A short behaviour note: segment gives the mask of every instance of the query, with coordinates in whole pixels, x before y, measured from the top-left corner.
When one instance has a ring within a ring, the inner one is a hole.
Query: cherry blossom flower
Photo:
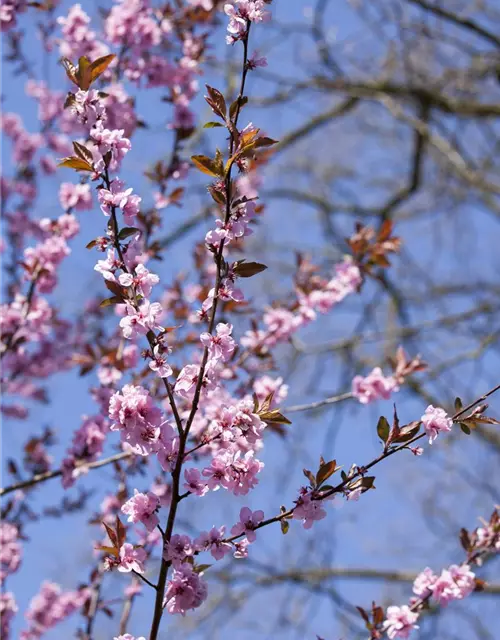
[[[369,375],[365,377],[359,376],[355,376],[352,382],[352,394],[363,404],[367,404],[380,399],[389,399],[392,393],[398,391],[399,387],[393,377],[385,377],[381,369],[376,366]]]
[[[59,200],[61,205],[64,210],[68,210],[73,209],[79,211],[88,210],[92,208],[92,198],[90,185],[86,184],[74,184],[66,182],[60,185],[59,194]]]
[[[452,419],[448,415],[442,408],[437,408],[432,405],[429,405],[421,418],[422,423],[426,433],[429,438],[429,443],[432,444],[439,434],[441,432],[446,432],[451,431],[453,423]]]
[[[253,512],[247,507],[243,507],[240,511],[240,521],[233,526],[231,530],[231,534],[237,536],[244,534],[250,543],[254,542],[256,539],[256,535],[255,530],[259,524],[264,520],[264,512],[260,510]]]
[[[109,404],[109,416],[112,422],[110,429],[120,431],[122,441],[130,449],[140,455],[147,455],[158,450],[160,441],[162,418],[161,412],[155,405],[147,390],[139,386],[125,385],[121,391],[112,395]]]
[[[418,614],[414,612],[406,605],[401,607],[393,606],[388,607],[387,612],[387,617],[384,623],[384,629],[390,639],[399,638],[409,638],[412,631],[419,628],[416,624],[418,618]]]
[[[195,549],[199,551],[209,551],[215,560],[221,560],[226,554],[230,553],[232,549],[231,544],[223,541],[225,534],[225,527],[223,526],[218,529],[214,526],[209,532],[202,532],[194,542]]]
[[[128,339],[132,339],[140,335],[146,335],[149,331],[164,330],[158,323],[158,318],[162,315],[163,310],[159,302],[151,303],[148,299],[144,299],[139,305],[137,309],[130,303],[126,303],[126,309],[127,315],[121,319],[119,324],[122,329],[123,336]]]
[[[13,593],[4,591],[0,592],[0,636],[6,639],[10,637],[10,626],[13,618],[18,611],[18,607]]]
[[[21,632],[21,640],[34,640],[39,638],[56,625],[83,606],[90,596],[90,589],[86,588],[76,591],[71,591],[63,592],[59,585],[47,581],[42,584],[39,593],[31,601],[28,609],[25,614],[25,618],[29,625],[29,630]]]
[[[137,292],[147,298],[151,293],[152,287],[159,283],[159,275],[152,273],[142,264],[138,264],[134,271],[134,274],[128,273],[124,273],[120,274],[119,279],[120,284],[127,287],[134,286]]]
[[[175,563],[176,565],[183,562],[185,558],[193,555],[195,549],[189,536],[184,535],[174,534],[171,538],[171,540],[165,544],[164,558]]]
[[[171,580],[169,580],[164,599],[164,605],[169,613],[175,614],[178,613],[185,615],[186,611],[197,608],[203,603],[207,596],[207,587],[205,582],[202,578],[203,573],[196,573],[191,564],[185,563],[175,567],[173,573]]]
[[[469,595],[475,589],[475,575],[470,569],[469,565],[453,565],[442,571],[441,575],[437,578],[432,586],[432,598],[442,606],[453,600],[462,599]]]
[[[184,476],[185,480],[184,487],[187,491],[196,495],[201,496],[205,495],[209,489],[206,483],[202,481],[202,477],[200,471],[194,467],[190,469],[185,469]]]
[[[18,541],[19,535],[18,528],[14,525],[6,521],[0,522],[0,583],[3,583],[6,577],[17,571],[21,563],[22,548]]]
[[[431,593],[434,585],[438,577],[433,573],[431,569],[427,567],[415,578],[413,585],[413,591],[418,597],[423,598],[428,597]]]
[[[295,502],[296,505],[293,512],[293,518],[295,519],[302,520],[304,529],[310,529],[315,521],[319,521],[326,517],[326,512],[323,507],[323,501],[319,500],[314,500],[312,493],[305,488],[302,488],[300,492],[299,497]]]
[[[156,512],[159,506],[159,499],[155,494],[150,492],[146,493],[139,493],[135,488],[134,495],[121,507],[121,511],[129,516],[127,521],[135,523],[142,522],[148,531],[151,531],[160,523]]]
[[[144,564],[147,554],[144,548],[135,548],[131,543],[124,543],[120,549],[118,571],[123,572],[129,572],[134,571],[141,574],[145,573]]]
[[[206,332],[202,333],[200,337],[202,343],[209,348],[209,358],[215,360],[222,360],[224,363],[228,361],[236,348],[236,344],[231,335],[233,327],[229,324],[219,323],[216,327],[216,335],[212,335]]]

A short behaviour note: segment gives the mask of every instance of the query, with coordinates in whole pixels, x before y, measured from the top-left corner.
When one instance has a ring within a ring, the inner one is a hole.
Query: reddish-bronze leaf
[[[114,54],[110,54],[99,58],[91,63],[88,69],[90,73],[91,78],[91,82],[93,82],[101,76],[106,70],[111,63],[116,57]]]
[[[233,270],[235,274],[239,277],[246,278],[251,277],[267,269],[267,266],[263,264],[255,262],[247,262],[244,260],[234,263]]]
[[[76,156],[65,157],[61,162],[58,163],[58,167],[65,167],[74,169],[77,171],[86,171],[93,172],[94,170],[92,166],[85,160]]]

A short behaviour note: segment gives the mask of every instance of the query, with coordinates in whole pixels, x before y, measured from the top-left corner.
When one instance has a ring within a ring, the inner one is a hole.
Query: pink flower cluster
[[[13,162],[24,167],[30,165],[33,160],[36,153],[43,144],[43,137],[40,133],[32,134],[28,133],[24,128],[21,119],[17,114],[11,113],[3,113],[1,119],[2,129],[7,137],[12,139],[12,154]]]
[[[0,9],[0,27],[2,33],[14,28],[17,26],[17,14],[22,13],[26,10],[28,4],[26,0],[4,0]]]
[[[390,639],[399,638],[405,639],[409,637],[412,631],[417,629],[420,627],[416,623],[418,619],[418,613],[413,612],[407,604],[400,607],[394,605],[387,608],[387,617],[384,623],[384,629]]]
[[[71,60],[78,60],[81,56],[85,56],[90,60],[94,60],[109,53],[108,47],[97,40],[96,33],[90,29],[90,18],[83,10],[80,4],[75,4],[70,7],[67,17],[58,17],[57,21],[61,28],[62,34],[59,44],[60,55]]]
[[[92,198],[91,189],[89,184],[74,184],[65,182],[60,184],[59,193],[59,201],[63,209],[67,212],[73,210],[80,211],[92,209]]]
[[[326,512],[323,506],[323,501],[321,500],[315,499],[314,493],[302,486],[298,499],[295,502],[295,507],[293,513],[293,518],[295,519],[302,520],[304,529],[310,529],[315,521],[323,520],[326,516]]]
[[[198,573],[190,563],[180,563],[175,565],[172,576],[168,583],[163,603],[169,613],[185,615],[188,610],[198,608],[206,600],[208,591],[206,583],[202,578],[203,573]]]
[[[266,329],[249,330],[241,339],[241,343],[245,348],[261,351],[266,351],[278,344],[287,341],[300,329],[316,319],[318,313],[324,314],[328,312],[348,295],[355,292],[361,284],[362,280],[359,268],[351,260],[347,259],[335,266],[335,275],[329,280],[317,277],[310,279],[307,294],[301,287],[297,287],[297,295],[298,301],[293,310],[285,307],[268,308],[262,317]]]
[[[0,636],[6,640],[10,637],[10,626],[13,618],[18,611],[18,607],[15,600],[13,592],[7,592],[2,590],[0,593]]]
[[[476,584],[476,579],[468,564],[452,565],[447,569],[443,570],[438,577],[428,567],[418,575],[413,584],[413,591],[418,598],[413,601],[408,605],[388,607],[386,619],[383,625],[383,629],[391,640],[398,638],[408,639],[412,631],[418,629],[419,610],[424,600],[429,600],[441,606],[446,606],[450,601],[463,599],[474,591]]]
[[[160,438],[163,432],[169,432],[170,427],[163,418],[161,411],[156,407],[152,398],[147,390],[142,387],[128,384],[123,387],[121,392],[117,392],[112,395],[109,404],[109,417],[113,422],[109,428],[113,431],[119,431],[125,448],[137,454],[144,456],[157,452],[162,446]]]
[[[17,526],[6,521],[0,522],[0,584],[3,584],[7,577],[17,571],[21,563],[22,549],[19,541],[19,531]]]
[[[122,506],[121,511],[128,516],[128,521],[134,523],[141,522],[150,533],[160,522],[156,513],[160,503],[158,498],[153,492],[143,493],[139,493],[135,488],[134,495]]]
[[[228,32],[226,39],[227,44],[232,44],[246,37],[249,22],[261,22],[269,19],[270,15],[265,9],[265,0],[234,0],[234,3],[225,3],[224,10],[230,20],[227,28]]]
[[[471,570],[469,565],[465,564],[461,565],[451,565],[448,569],[444,569],[439,576],[435,575],[428,567],[414,580],[413,591],[419,598],[430,598],[441,606],[447,605],[450,601],[462,599],[468,596],[474,589],[476,584],[475,579],[475,575]]]
[[[140,56],[151,48],[160,44],[164,31],[171,30],[168,21],[162,21],[163,28],[159,25],[147,0],[118,0],[111,9],[105,23],[106,39],[111,43],[131,53],[136,57]]]
[[[85,588],[78,591],[63,592],[59,585],[49,582],[44,582],[41,587],[40,592],[33,598],[27,611],[25,617],[29,624],[29,628],[21,633],[20,640],[36,640],[74,612],[82,607],[90,596],[90,590]]]
[[[133,194],[133,188],[124,189],[125,185],[121,180],[116,178],[110,182],[110,190],[103,188],[98,190],[98,199],[101,206],[101,210],[108,218],[111,214],[111,207],[121,209],[124,217],[124,221],[126,225],[133,225],[136,216],[139,212],[139,204],[142,199],[138,196]]]
[[[391,376],[385,377],[380,367],[375,367],[368,376],[364,377],[358,375],[353,378],[352,385],[352,395],[359,400],[360,404],[367,404],[380,399],[389,399],[391,394],[398,391],[399,387],[394,377]]]
[[[109,427],[109,421],[99,415],[90,417],[84,416],[81,426],[74,432],[72,444],[62,464],[63,473],[62,478],[63,487],[67,488],[73,485],[77,477],[87,471],[86,465],[81,463],[94,461],[99,457],[102,452],[104,444]]]

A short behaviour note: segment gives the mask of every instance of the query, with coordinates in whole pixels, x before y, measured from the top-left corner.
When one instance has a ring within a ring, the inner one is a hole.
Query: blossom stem
[[[197,413],[209,351],[208,346],[205,345],[190,413],[186,422],[185,428],[180,430],[179,436],[179,448],[175,467],[172,473],[172,499],[165,534],[163,538],[164,545],[170,541],[173,531],[178,506],[181,499],[179,492],[180,480],[186,449],[187,440],[192,423]],[[163,602],[169,566],[169,562],[163,557],[158,580],[158,585],[150,634],[149,640],[156,640],[163,612]],[[216,257],[216,277],[214,289],[213,305],[211,311],[208,328],[208,334],[213,334],[218,303],[218,298],[222,277],[224,239],[222,239]],[[239,94],[237,98],[238,103],[233,122],[234,131],[236,129],[240,110],[241,100],[244,94],[246,77],[248,70],[248,39],[250,28],[250,21],[247,21],[247,28],[243,43],[243,58],[242,73]],[[228,170],[225,179],[225,192],[226,200],[225,223],[227,223],[231,215],[231,180],[232,164]],[[234,132],[230,131],[229,152],[229,158],[233,155],[235,140]]]
[[[63,473],[63,469],[62,468],[36,475],[31,478],[11,485],[4,488],[0,488],[0,497],[8,494],[14,491],[31,487],[35,485],[53,478],[61,476]],[[100,468],[121,460],[132,457],[134,454],[127,452],[122,452],[107,458],[86,464],[82,464],[80,468],[84,468],[88,470]]]
[[[367,471],[394,454],[406,448],[427,435],[425,432],[415,436],[413,439],[394,448],[383,452],[382,454],[364,466],[358,466],[358,471],[350,476],[334,487],[327,491],[323,492],[314,499],[319,500],[323,500],[333,495],[342,491],[357,478],[364,475]],[[452,416],[452,420],[456,422],[460,416],[493,394],[500,389],[500,384],[499,384],[457,412]],[[256,530],[292,517],[295,510],[295,506],[271,518],[262,521],[254,527]],[[232,543],[246,534],[242,533],[225,539],[223,542]]]

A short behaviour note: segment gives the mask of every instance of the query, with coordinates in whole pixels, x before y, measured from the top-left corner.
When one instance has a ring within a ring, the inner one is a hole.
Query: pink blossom
[[[116,253],[116,249],[110,247],[107,251],[107,256],[105,260],[99,260],[94,267],[94,270],[102,274],[105,279],[111,281],[115,281],[115,271],[120,268],[121,268],[122,264]]]
[[[185,563],[175,567],[173,573],[172,577],[168,584],[164,601],[164,605],[169,613],[180,613],[185,616],[186,611],[199,607],[207,597],[207,587],[201,576],[201,573],[196,573],[191,564]]]
[[[139,56],[144,52],[160,43],[162,34],[149,4],[148,0],[118,0],[112,8],[105,22],[105,30],[107,38],[112,44],[132,50],[135,56]]]
[[[228,26],[228,35],[226,38],[227,43],[231,44],[245,37],[247,29],[247,21],[258,22],[267,20],[270,14],[265,9],[265,4],[264,0],[235,0],[236,6],[227,2],[224,6],[224,10],[230,19]]]
[[[0,25],[2,34],[17,26],[17,14],[25,12],[28,4],[26,0],[4,0],[0,8]]]
[[[177,457],[179,448],[179,440],[172,425],[167,422],[162,425],[157,450],[157,454],[158,460],[163,470],[170,472],[173,470],[177,461]]]
[[[50,154],[45,154],[40,157],[39,163],[40,161],[40,166],[42,170],[45,175],[53,175],[57,170],[57,163],[55,158]]]
[[[255,50],[252,55],[248,60],[248,68],[252,70],[258,67],[265,67],[268,65],[267,58],[263,56],[259,56],[259,53]]]
[[[135,112],[133,100],[126,92],[123,86],[119,84],[111,84],[106,87],[106,96],[103,101],[106,112],[106,124],[111,129],[123,129],[125,137],[130,138],[134,131],[137,125],[137,117]]]
[[[153,349],[153,359],[149,363],[149,368],[157,373],[159,377],[164,378],[169,377],[173,373],[172,369],[168,363],[167,364],[166,355],[170,352],[170,348],[165,348],[160,345],[156,345]]]
[[[264,512],[260,510],[253,512],[247,507],[243,507],[240,511],[240,521],[233,526],[230,533],[237,536],[245,534],[250,544],[256,540],[256,535],[255,530],[264,518]]]
[[[0,592],[0,636],[6,640],[10,637],[10,627],[12,620],[18,609],[13,593],[4,591]]]
[[[162,329],[161,325],[158,324],[157,320],[162,314],[163,310],[160,303],[151,303],[148,299],[144,299],[139,305],[138,309],[127,303],[126,307],[127,315],[121,319],[119,324],[122,329],[123,336],[128,339],[132,339],[139,335],[146,335],[149,330],[153,331]]]
[[[159,275],[152,273],[142,264],[138,264],[133,273],[122,273],[119,277],[120,284],[126,287],[134,286],[137,292],[147,298],[150,294],[153,286],[159,283]]]
[[[146,493],[139,493],[136,488],[133,495],[121,508],[122,513],[127,514],[129,522],[137,523],[142,522],[148,531],[151,531],[160,523],[156,512],[159,506],[159,499],[155,494],[150,492]]]
[[[185,469],[184,474],[185,481],[184,488],[191,493],[199,496],[203,496],[207,493],[209,489],[206,483],[202,481],[202,477],[199,470],[195,468],[191,468],[189,469]]]
[[[235,551],[233,555],[237,559],[243,559],[248,557],[248,547],[250,543],[247,538],[243,538],[243,539],[233,542]]]
[[[214,526],[209,532],[202,532],[194,542],[195,549],[199,551],[209,551],[215,560],[221,560],[226,554],[231,552],[231,544],[224,542],[223,541],[225,534],[225,527],[223,526],[218,529]]]
[[[39,594],[34,597],[31,601],[28,609],[24,615],[30,626],[28,630],[21,633],[22,640],[34,640],[39,638],[52,628],[83,606],[90,596],[90,590],[86,588],[78,591],[73,591],[63,592],[59,585],[48,582],[44,582],[41,587]]]
[[[264,466],[264,464],[255,458],[253,451],[248,451],[246,454],[242,455],[241,451],[222,450],[212,460],[210,465],[202,470],[202,474],[207,478],[207,484],[210,489],[216,490],[221,486],[230,491],[236,495],[246,495],[258,482],[257,476]]]
[[[283,384],[283,378],[279,377],[274,379],[267,375],[261,377],[256,379],[253,385],[253,390],[261,404],[271,393],[273,393],[273,397],[270,408],[274,408],[286,399],[288,392],[288,385]]]
[[[174,390],[176,394],[186,399],[192,399],[199,379],[200,367],[196,365],[186,365],[181,371],[177,379]],[[208,369],[206,369],[202,384],[202,390],[208,391],[214,389],[215,385],[208,375]]]
[[[101,210],[106,216],[110,216],[113,207],[120,208],[123,212],[125,224],[130,225],[134,224],[137,215],[140,209],[139,205],[142,199],[138,196],[133,194],[133,188],[124,189],[125,185],[123,181],[116,178],[110,184],[109,190],[103,188],[98,190],[98,199],[101,205]]]
[[[195,549],[189,536],[184,535],[174,534],[171,538],[171,540],[165,544],[164,557],[168,560],[174,562],[176,565],[183,562],[186,557],[193,555]]]
[[[61,27],[63,36],[60,41],[60,55],[76,61],[80,56],[87,56],[90,60],[94,60],[110,52],[107,47],[101,43],[97,42],[95,32],[89,29],[90,18],[82,9],[80,4],[75,4],[70,8],[66,18],[62,17],[57,18],[57,22]]]
[[[210,11],[214,6],[214,0],[188,0],[189,4],[195,7],[199,7],[205,10],[206,11]]]
[[[417,596],[421,598],[425,598],[429,596],[438,577],[433,573],[431,569],[427,567],[415,578],[413,585],[413,591]]]
[[[380,399],[389,399],[392,393],[399,390],[396,380],[392,377],[385,377],[381,369],[376,366],[369,375],[365,377],[359,376],[355,376],[352,382],[352,394],[363,404],[367,404]]]
[[[74,432],[72,443],[63,462],[63,466],[62,482],[64,489],[72,486],[79,475],[86,472],[87,469],[85,465],[76,465],[80,461],[91,462],[97,459],[102,452],[109,425],[108,421],[99,415],[91,417],[84,416],[81,426]]]
[[[37,100],[39,105],[38,114],[38,119],[42,122],[48,122],[59,116],[63,109],[63,92],[52,92],[43,81],[37,82],[31,79],[26,82],[26,94]]]
[[[123,572],[129,572],[134,571],[141,574],[145,573],[144,564],[147,557],[146,551],[142,548],[135,548],[131,543],[124,543],[120,549],[119,556],[120,562],[118,566],[118,571]]]
[[[399,638],[409,638],[411,632],[419,627],[416,623],[418,619],[418,614],[414,612],[406,605],[401,607],[393,606],[388,607],[387,612],[387,617],[384,623],[384,629],[390,639]]]
[[[432,597],[442,606],[453,600],[462,599],[469,595],[474,589],[476,584],[475,579],[475,575],[470,569],[469,565],[466,564],[461,566],[453,565],[442,571],[441,575],[436,579],[432,587]]]
[[[124,129],[118,129],[112,130],[103,128],[101,121],[98,121],[96,125],[92,128],[90,133],[92,141],[95,143],[99,151],[102,156],[111,153],[111,160],[108,167],[115,172],[120,166],[122,160],[126,154],[131,148],[130,140],[124,136]],[[96,170],[100,172],[104,169],[104,162],[100,161],[96,163]]]
[[[315,521],[319,521],[326,517],[326,511],[325,511],[321,500],[314,500],[312,493],[303,488],[302,487],[299,497],[295,502],[296,505],[293,512],[293,518],[295,519],[302,520],[304,529],[310,529]]]
[[[215,360],[222,360],[223,362],[227,362],[233,354],[236,347],[236,344],[231,335],[233,327],[229,324],[219,323],[216,328],[216,334],[215,336],[205,332],[201,334],[200,338],[202,343],[209,348],[209,358]]]
[[[162,416],[160,410],[154,406],[154,402],[147,390],[139,386],[125,385],[121,391],[112,395],[109,404],[109,416],[113,422],[110,429],[120,431],[122,442],[127,445],[129,449],[140,455],[147,455],[158,450],[160,443]]]
[[[106,113],[103,102],[96,90],[83,91],[79,90],[75,93],[70,109],[70,113],[84,126],[86,131],[91,130],[97,137],[96,142],[99,142],[103,128],[103,123],[106,119]],[[93,154],[94,162],[99,161],[101,156],[106,152],[104,150],[99,156],[99,148],[89,149]],[[99,171],[104,168],[102,160]]]
[[[18,527],[6,521],[0,522],[0,583],[3,583],[8,576],[17,571],[21,563],[22,549],[18,541],[19,537]]]
[[[448,415],[442,408],[437,408],[430,404],[425,411],[424,415],[421,418],[425,431],[429,438],[429,443],[432,444],[441,431],[446,432],[451,431],[453,423],[452,419]]]

